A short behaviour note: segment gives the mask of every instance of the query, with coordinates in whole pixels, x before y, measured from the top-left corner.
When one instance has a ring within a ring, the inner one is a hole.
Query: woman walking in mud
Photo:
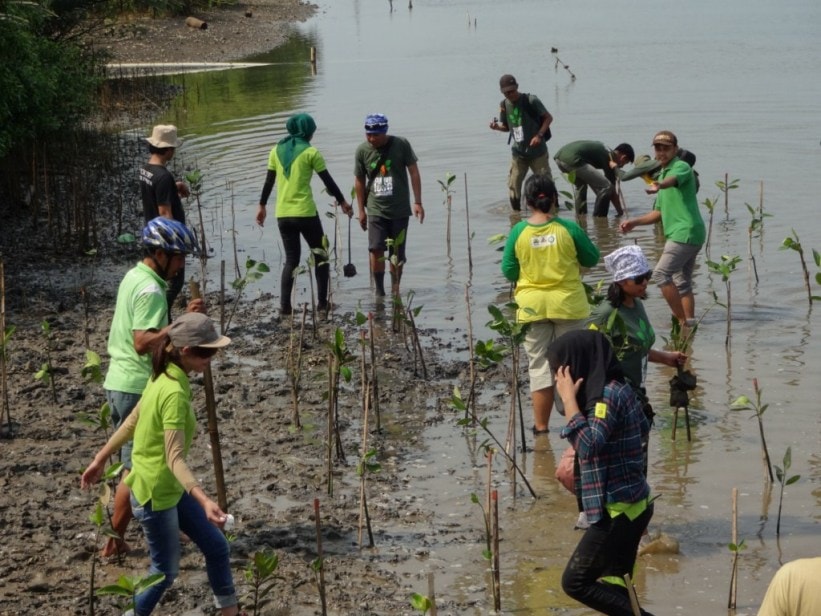
[[[180,556],[180,532],[185,533],[199,548],[205,557],[207,574],[215,602],[222,616],[238,615],[237,601],[230,567],[228,543],[221,530],[228,516],[205,494],[185,462],[196,428],[196,420],[191,403],[192,398],[188,374],[203,372],[219,349],[227,345],[231,340],[217,333],[211,320],[201,313],[186,313],[172,323],[165,340],[153,353],[152,375],[138,406],[98,453],[81,477],[81,487],[88,488],[99,480],[110,456],[133,438],[132,471],[125,480],[131,490],[131,504],[134,515],[142,524],[151,559],[149,574],[165,574],[162,581],[137,595],[133,615],[144,616],[149,615],[178,575]]]
[[[548,351],[548,360],[556,372],[556,390],[564,405],[567,424],[561,432],[578,453],[581,473],[581,499],[590,525],[582,537],[567,565],[562,578],[562,588],[571,597],[593,609],[610,616],[632,616],[633,612],[624,580],[625,574],[633,574],[639,540],[653,514],[653,506],[643,466],[642,440],[646,438],[650,425],[632,388],[626,381],[610,344],[603,334],[590,330],[578,330],[567,333],[556,340]],[[641,615],[650,616],[648,612],[641,610]]]

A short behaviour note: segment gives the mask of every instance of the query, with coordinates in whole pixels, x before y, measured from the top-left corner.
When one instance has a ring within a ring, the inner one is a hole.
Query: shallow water
[[[523,91],[537,93],[555,117],[551,152],[570,140],[587,138],[632,143],[638,153],[649,152],[652,133],[665,127],[677,133],[681,144],[696,153],[702,186],[699,199],[716,198],[710,256],[739,255],[743,260],[732,275],[732,331],[726,348],[726,309],[714,305],[704,317],[693,346],[691,364],[700,382],[691,402],[692,442],[688,444],[682,422],[674,442],[667,407],[669,369],[651,367],[650,396],[660,413],[653,433],[650,478],[660,498],[652,525],[679,538],[682,554],[641,558],[638,580],[641,599],[655,614],[716,613],[726,605],[730,570],[730,494],[739,488],[739,537],[747,539],[740,566],[739,614],[753,614],[779,561],[821,554],[821,466],[817,393],[821,348],[812,338],[819,311],[809,309],[797,253],[778,249],[793,228],[799,233],[813,275],[812,248],[821,249],[821,227],[816,220],[821,156],[818,103],[821,98],[821,4],[805,0],[785,4],[694,0],[685,6],[641,0],[619,3],[516,1],[441,2],[417,0],[412,11],[404,4],[354,2],[324,6],[318,16],[295,30],[287,46],[254,59],[271,65],[239,71],[196,74],[181,78],[187,93],[163,120],[177,123],[186,141],[180,154],[205,173],[204,207],[209,235],[216,236],[213,281],[221,258],[234,271],[233,228],[241,264],[246,256],[267,262],[275,272],[247,289],[249,294],[277,290],[282,251],[273,219],[262,231],[253,222],[270,147],[284,134],[284,120],[295,111],[311,112],[319,126],[314,141],[344,193],[352,186],[353,151],[361,139],[364,114],[379,110],[389,115],[392,132],[409,138],[419,157],[427,215],[424,226],[411,222],[404,290],[414,289],[420,327],[435,327],[459,349],[465,349],[465,286],[469,283],[476,336],[487,339],[485,306],[506,300],[508,287],[498,270],[499,253],[486,239],[510,228],[505,182],[509,160],[505,137],[486,128],[499,103],[498,76],[514,72]],[[551,477],[564,445],[555,430],[524,460],[539,500],[515,493],[499,473],[503,538],[503,612],[587,614],[561,593],[557,580],[578,536],[572,531],[574,502]],[[482,492],[483,470],[471,463],[469,443],[449,420],[423,432],[425,447],[407,469],[410,482],[441,515],[432,523],[431,554],[418,562],[418,572],[436,571],[438,595],[478,599],[477,613],[486,613],[491,603],[483,574],[481,520],[468,495]],[[764,418],[771,458],[779,467],[786,448],[792,447],[792,473],[802,479],[786,489],[780,545],[775,536],[778,485],[762,522],[763,486],[757,425],[749,412],[729,411],[729,404],[741,394],[752,395],[752,378],[758,378],[768,409]],[[371,307],[364,234],[354,225],[352,246],[359,276],[341,277],[347,239],[343,225],[334,295],[339,312]],[[653,261],[662,248],[659,237],[648,227],[620,237],[614,218],[584,222],[603,254],[636,239]],[[446,544],[447,516],[475,517],[477,538],[475,554],[451,553]],[[726,296],[725,285],[700,259],[696,276],[698,314]],[[439,184],[448,172],[454,173],[452,254],[445,247],[445,210]],[[656,290],[646,303],[661,346],[668,330],[668,311]],[[623,185],[630,213],[643,213],[652,206],[639,180]],[[763,194],[764,230],[748,246],[749,206],[758,208]],[[715,181],[738,178],[727,215]],[[465,180],[468,188],[473,272],[468,269]],[[307,62],[311,45],[319,51],[316,75]],[[554,65],[551,46],[577,77]],[[605,276],[601,265],[587,275],[592,283]],[[329,201],[317,180],[314,191],[322,204]],[[748,252],[754,255],[759,279],[756,283]],[[333,235],[334,219],[326,218],[325,231]],[[450,392],[434,392],[430,406]],[[496,404],[505,413],[506,397]]]

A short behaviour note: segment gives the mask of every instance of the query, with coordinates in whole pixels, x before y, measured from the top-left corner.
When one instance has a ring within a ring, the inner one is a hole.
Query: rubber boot
[[[520,211],[521,207],[520,198],[514,197],[510,197],[510,205],[513,211]]]

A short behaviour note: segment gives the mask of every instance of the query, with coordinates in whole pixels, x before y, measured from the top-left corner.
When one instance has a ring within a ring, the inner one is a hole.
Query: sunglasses
[[[652,272],[647,272],[649,273],[642,274],[638,276],[635,276],[631,278],[636,285],[641,284],[647,281],[649,281],[652,275]]]

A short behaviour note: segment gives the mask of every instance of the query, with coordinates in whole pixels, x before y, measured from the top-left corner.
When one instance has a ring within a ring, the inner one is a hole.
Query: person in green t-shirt
[[[513,75],[505,74],[500,79],[500,90],[504,96],[499,108],[498,117],[494,117],[490,124],[491,130],[509,133],[508,141],[511,145],[511,161],[508,180],[509,197],[512,210],[519,211],[521,207],[522,186],[529,169],[535,175],[542,175],[552,179],[546,142],[551,138],[550,128],[553,118],[537,95],[519,92],[517,81]]]
[[[389,251],[388,258],[392,282],[392,295],[397,296],[405,261],[408,223],[411,213],[423,224],[425,216],[421,195],[421,176],[418,168],[416,154],[407,139],[388,134],[388,120],[385,115],[377,113],[368,115],[365,120],[366,141],[357,147],[355,154],[354,185],[358,206],[358,217],[362,229],[368,232],[369,265],[377,297],[384,296],[385,251]],[[413,194],[413,204],[411,208],[410,196],[411,190]]]
[[[209,583],[221,616],[236,616],[239,612],[231,569],[229,544],[222,531],[229,518],[219,505],[207,496],[185,461],[196,430],[196,418],[191,402],[190,373],[203,373],[219,349],[229,344],[230,339],[217,333],[212,321],[205,314],[190,312],[179,317],[167,329],[153,358],[151,378],[137,407],[93,459],[81,476],[81,488],[89,488],[100,480],[108,460],[124,443],[133,438],[133,468],[126,481],[131,488],[131,505],[135,516],[141,522],[150,554],[150,572],[164,574],[164,579],[136,595],[134,613],[144,616],[150,614],[179,573],[180,557],[180,532],[185,533],[199,548],[205,557]]]
[[[104,387],[114,427],[121,426],[137,404],[150,376],[151,368],[151,353],[167,333],[168,309],[166,298],[166,285],[184,265],[186,254],[195,254],[198,250],[196,238],[182,222],[159,216],[148,222],[142,232],[141,243],[146,255],[141,262],[128,271],[119,285],[116,304],[108,339],[107,349],[110,359],[104,383]],[[123,539],[132,516],[129,504],[129,489],[124,481],[131,468],[131,442],[121,448],[121,460],[125,468],[115,493],[112,526],[119,538],[109,538],[100,555],[105,556],[128,552],[129,547]],[[205,308],[202,298],[188,302],[187,311],[204,312]]]
[[[275,182],[279,178],[276,202],[276,216],[285,254],[280,287],[280,315],[292,314],[293,271],[300,265],[302,236],[312,251],[327,249],[326,239],[311,188],[312,175],[316,172],[330,194],[341,207],[343,212],[350,217],[354,211],[327,170],[324,157],[310,142],[317,128],[315,121],[309,114],[299,113],[288,118],[286,125],[288,136],[282,139],[270,152],[266,179],[263,188],[256,217],[256,223],[263,227],[267,214],[267,202]],[[328,312],[329,270],[329,259],[315,254],[315,275],[317,283],[317,311]]]
[[[649,194],[657,196],[653,210],[639,217],[623,221],[620,225],[620,230],[625,233],[640,225],[651,225],[661,220],[666,241],[663,253],[654,270],[653,281],[659,285],[672,313],[684,327],[695,325],[695,304],[692,280],[696,258],[706,238],[706,229],[698,207],[695,177],[691,166],[677,157],[678,146],[677,137],[671,131],[660,131],[654,136],[653,145],[656,159],[662,166],[657,180],[652,182],[645,191]]]

